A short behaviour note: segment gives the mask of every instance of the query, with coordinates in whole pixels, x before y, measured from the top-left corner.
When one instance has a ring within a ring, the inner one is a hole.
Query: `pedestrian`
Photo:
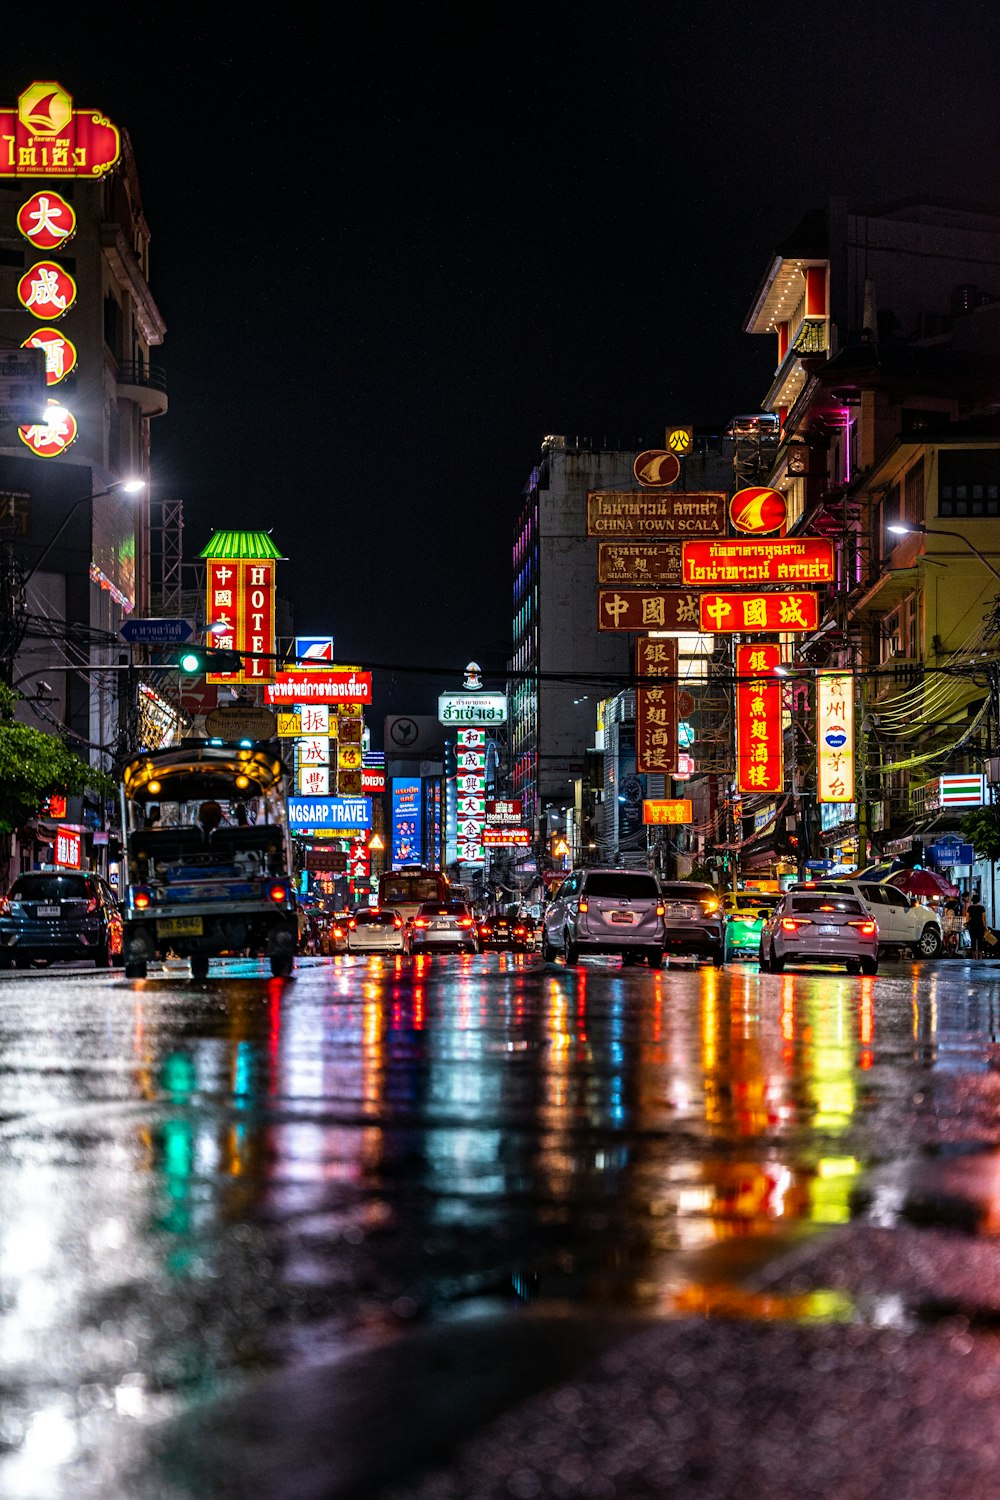
[[[145,828],[157,828],[161,826],[161,814],[159,805],[149,805],[146,810],[145,817]]]
[[[198,821],[206,837],[223,822],[223,811],[221,806],[217,801],[209,800],[201,804],[198,813]]]
[[[961,906],[959,899],[950,899],[945,903],[942,916],[943,938],[943,944],[945,955],[949,957],[957,956],[962,921]]]
[[[977,893],[970,902],[966,916],[966,926],[969,936],[971,947],[971,957],[980,958],[985,956],[986,948],[986,917],[985,908]]]

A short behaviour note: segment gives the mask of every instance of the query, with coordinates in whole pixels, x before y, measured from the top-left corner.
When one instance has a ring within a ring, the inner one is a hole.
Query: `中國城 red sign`
[[[212,645],[217,648],[237,651],[245,655],[242,672],[231,674],[208,673],[207,681],[211,683],[271,683],[275,670],[275,561],[271,559],[250,560],[218,557],[208,559],[206,564],[207,584],[206,619]]]
[[[746,539],[695,540],[682,542],[682,576],[684,585],[707,585],[784,583],[789,584],[827,583],[835,580],[833,541],[826,538],[785,538],[774,540]]]
[[[779,792],[783,785],[783,754],[781,681],[774,673],[781,660],[780,647],[770,644],[752,645],[740,644],[736,649],[737,786],[740,792]]]
[[[731,499],[729,509],[731,524],[738,531],[751,534],[764,534],[775,531],[784,524],[787,516],[787,504],[785,496],[779,491],[766,487],[750,487],[739,490]]]
[[[22,204],[17,214],[17,224],[19,231],[37,250],[50,251],[57,249],[76,232],[76,214],[71,205],[57,193],[52,190],[35,193]]]
[[[774,632],[798,632],[818,629],[819,607],[818,595],[813,592],[762,594],[707,593],[700,596],[700,631],[721,634],[753,631]]]
[[[117,163],[121,152],[120,131],[108,119],[93,109],[74,109],[72,96],[59,83],[52,81],[35,81],[19,96],[17,109],[0,109],[0,177],[70,177],[97,178],[112,170]]]
[[[281,705],[296,703],[326,703],[330,704],[351,703],[365,705],[372,703],[372,677],[370,672],[335,669],[326,673],[313,670],[280,672],[265,688],[265,701],[270,704]]]

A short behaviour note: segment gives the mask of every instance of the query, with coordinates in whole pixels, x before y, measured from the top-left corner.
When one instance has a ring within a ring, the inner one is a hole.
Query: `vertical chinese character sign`
[[[243,670],[233,674],[207,674],[208,683],[268,683],[275,678],[275,566],[280,554],[266,532],[216,532],[201,554],[206,560],[207,589],[206,622],[211,631],[211,643],[218,648],[235,650],[244,654]]]
[[[771,644],[757,645],[741,644],[736,650],[737,784],[739,792],[780,792],[783,786],[783,759],[781,684],[774,671],[780,663],[780,647]]]
[[[822,672],[817,675],[817,714],[818,802],[823,803],[849,803],[855,801],[854,680],[850,673]]]
[[[485,863],[483,832],[485,816],[486,764],[486,735],[482,729],[460,729],[457,734],[456,752],[457,766],[457,793],[458,811],[457,826],[458,860],[467,863]]]
[[[639,774],[672,774],[677,767],[677,698],[678,645],[675,639],[642,638],[635,643],[635,669],[637,679],[647,678],[664,679],[648,687],[638,686],[636,693],[636,769]]]

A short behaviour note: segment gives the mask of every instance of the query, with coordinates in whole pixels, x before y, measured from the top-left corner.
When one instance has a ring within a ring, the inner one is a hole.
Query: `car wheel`
[[[558,951],[554,945],[549,942],[547,934],[543,932],[541,947],[541,953],[544,961],[548,962],[552,962],[558,957]]]
[[[849,974],[854,975],[859,975],[862,971],[862,962],[857,959],[851,959],[846,961],[846,969]]]
[[[108,969],[111,965],[111,958],[107,943],[104,943],[96,952],[94,960],[96,969]]]
[[[713,966],[717,968],[722,966],[724,962],[724,953],[722,949],[714,949],[711,955],[711,959]]]
[[[203,981],[207,978],[209,970],[209,956],[204,953],[197,952],[191,954],[190,959],[191,978],[195,981]]]
[[[942,946],[941,936],[936,927],[927,923],[913,949],[914,956],[919,959],[934,959],[939,956]]]
[[[647,952],[647,958],[649,969],[658,970],[662,969],[664,960],[664,955],[662,949],[656,948],[650,948]]]
[[[128,979],[146,979],[147,975],[147,963],[143,960],[133,960],[131,961],[126,961],[124,967],[124,976]]]
[[[785,963],[784,957],[779,957],[776,953],[772,944],[770,955],[770,971],[776,973],[780,973],[784,971]]]
[[[292,953],[281,952],[270,955],[270,966],[272,977],[281,978],[291,978],[294,973],[294,957]],[[207,972],[207,959],[206,961],[206,974]]]
[[[765,953],[762,945],[759,951],[758,958],[760,972],[767,973],[771,971],[771,966],[770,961]]]
[[[878,963],[877,959],[863,959],[861,962],[861,971],[863,975],[872,976],[878,974]]]
[[[564,934],[564,959],[567,966],[575,966],[579,961],[579,946],[571,942],[568,932]]]

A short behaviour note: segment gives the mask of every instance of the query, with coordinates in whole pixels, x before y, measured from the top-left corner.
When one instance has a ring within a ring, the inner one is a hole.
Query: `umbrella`
[[[875,864],[858,873],[854,878],[859,881],[882,883],[891,875],[904,869],[902,862],[896,859]]]
[[[922,897],[954,898],[960,894],[958,888],[942,876],[930,870],[924,869],[913,870],[905,869],[893,874],[886,883],[890,883],[911,896]]]

